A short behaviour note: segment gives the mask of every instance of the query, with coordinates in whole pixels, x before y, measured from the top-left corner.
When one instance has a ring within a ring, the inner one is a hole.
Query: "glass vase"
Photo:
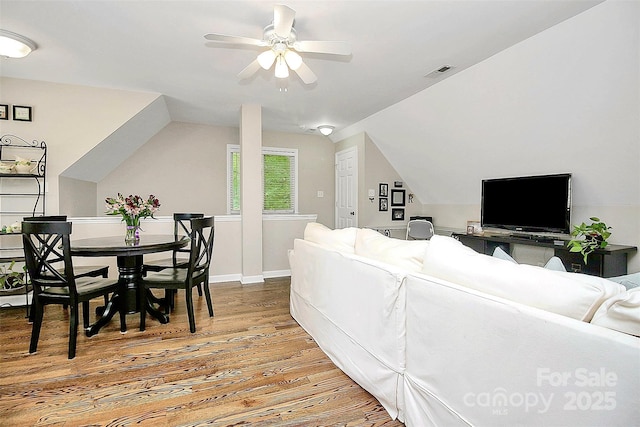
[[[140,227],[135,225],[126,225],[125,243],[129,244],[133,244],[138,243],[140,239],[140,235],[139,233]]]
[[[127,230],[124,236],[124,242],[128,244],[134,244],[140,242],[140,218],[125,218],[127,223]]]

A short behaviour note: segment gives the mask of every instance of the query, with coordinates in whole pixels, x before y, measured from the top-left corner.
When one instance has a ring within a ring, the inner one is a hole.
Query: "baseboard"
[[[263,283],[264,281],[264,276],[262,275],[254,275],[252,276],[242,276],[240,280],[241,284],[246,284]]]
[[[292,274],[290,270],[275,270],[265,272],[261,275],[253,276],[244,276],[244,277],[240,274],[214,275],[209,277],[209,283],[218,283],[239,281],[243,284],[258,283],[262,283],[265,279],[283,277],[288,277]]]
[[[263,272],[264,279],[265,278],[272,278],[287,277],[291,276],[291,271],[289,270],[277,270],[273,271]]]

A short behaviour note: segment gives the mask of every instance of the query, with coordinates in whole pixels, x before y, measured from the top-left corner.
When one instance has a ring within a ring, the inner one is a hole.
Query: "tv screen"
[[[571,187],[571,174],[554,174],[556,175],[533,176],[492,179],[482,180],[481,224],[484,228],[499,228],[517,231],[533,232],[570,233]]]

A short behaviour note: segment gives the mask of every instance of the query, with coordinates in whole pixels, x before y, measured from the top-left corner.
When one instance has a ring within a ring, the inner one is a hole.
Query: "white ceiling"
[[[202,36],[211,32],[262,39],[262,28],[271,23],[274,3],[269,1],[66,0],[60,1],[0,0],[0,28],[32,38],[40,48],[24,59],[0,59],[0,76],[160,93],[165,95],[171,120],[237,127],[240,105],[257,103],[263,106],[263,129],[298,133],[307,132],[321,124],[333,124],[339,130],[416,93],[521,41],[601,2],[577,0],[369,1],[287,1],[283,3],[296,11],[295,26],[299,40],[341,40],[351,43],[352,57],[303,54],[304,61],[318,76],[317,83],[306,86],[294,74],[285,82],[286,92],[280,90],[282,81],[273,77],[273,71],[260,70],[251,80],[239,81],[235,76],[262,51],[252,47],[235,47],[207,42]],[[438,79],[425,76],[445,64],[456,67]]]

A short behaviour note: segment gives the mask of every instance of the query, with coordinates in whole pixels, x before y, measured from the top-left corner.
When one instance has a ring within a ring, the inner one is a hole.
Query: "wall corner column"
[[[264,282],[263,271],[263,249],[262,238],[263,234],[262,207],[263,203],[262,184],[262,138],[261,105],[249,104],[241,106],[240,129],[240,146],[241,194],[240,207],[241,211],[242,265],[241,284]]]

